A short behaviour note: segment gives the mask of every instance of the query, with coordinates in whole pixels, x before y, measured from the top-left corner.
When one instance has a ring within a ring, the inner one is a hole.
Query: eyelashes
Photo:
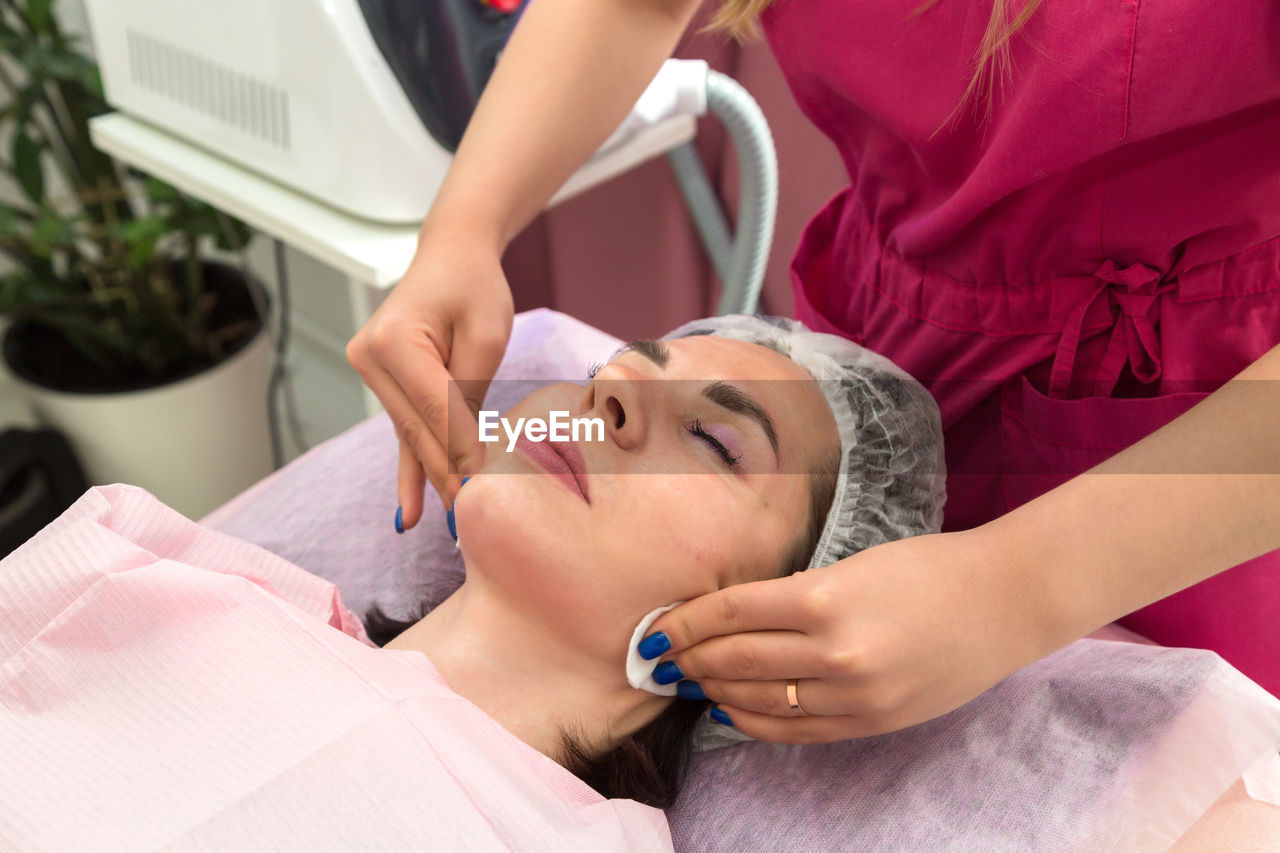
[[[592,362],[588,367],[587,377],[588,381],[593,380],[596,375],[605,365],[601,362]]]
[[[721,458],[727,466],[731,468],[736,467],[742,456],[733,456],[722,443],[703,429],[700,420],[695,420],[688,430],[708,444]]]

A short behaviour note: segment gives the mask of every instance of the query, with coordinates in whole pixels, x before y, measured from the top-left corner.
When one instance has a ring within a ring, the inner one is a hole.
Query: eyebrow
[[[775,456],[775,464],[779,461],[779,443],[776,430],[770,418],[756,400],[740,388],[720,379],[703,388],[702,395],[712,402],[732,412],[752,419],[761,427],[769,441]],[[669,347],[665,343],[655,340],[644,339],[629,342],[621,351],[633,350],[648,359],[660,368],[665,369],[670,357]]]
[[[617,354],[630,350],[634,351],[647,358],[661,369],[665,369],[669,361],[670,353],[669,348],[664,342],[648,339],[629,341]]]
[[[775,463],[779,462],[779,443],[776,431],[770,419],[764,410],[752,397],[736,386],[721,380],[713,382],[704,388],[702,392],[704,397],[734,413],[745,416],[757,422],[764,432],[770,443],[775,456]]]

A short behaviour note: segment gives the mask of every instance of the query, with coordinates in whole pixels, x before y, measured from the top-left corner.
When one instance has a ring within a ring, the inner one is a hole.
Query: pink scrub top
[[[762,18],[767,38],[803,111],[838,147],[852,180],[808,224],[792,264],[796,316],[816,330],[837,333],[884,354],[922,381],[938,399],[945,433],[949,484],[944,529],[965,529],[987,522],[1086,470],[1172,420],[1280,342],[1280,21],[1275,0],[1240,0],[1225,6],[1192,0],[1045,0],[1011,43],[1013,73],[984,124],[985,96],[973,99],[940,131],[968,85],[976,49],[990,15],[990,2],[944,0],[918,18],[909,14],[922,0],[775,0]],[[1280,687],[1280,552],[1271,552],[1122,619],[1123,624],[1163,644],[1213,649],[1274,694]]]

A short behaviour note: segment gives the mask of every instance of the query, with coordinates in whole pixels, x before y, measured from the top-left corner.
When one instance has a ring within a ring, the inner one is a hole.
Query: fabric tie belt
[[[1105,352],[1095,377],[1092,394],[1110,397],[1126,361],[1137,379],[1144,383],[1154,382],[1161,374],[1160,341],[1152,311],[1160,295],[1175,288],[1175,281],[1161,283],[1162,273],[1140,262],[1121,268],[1110,260],[1105,260],[1093,274],[1101,283],[1090,297],[1070,313],[1060,338],[1050,376],[1049,397],[1066,399],[1074,370],[1076,357],[1084,331],[1085,319],[1091,308],[1100,298],[1119,307]]]

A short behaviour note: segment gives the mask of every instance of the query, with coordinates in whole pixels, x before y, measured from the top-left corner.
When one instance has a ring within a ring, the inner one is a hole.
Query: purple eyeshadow
[[[721,443],[732,457],[740,459],[743,455],[743,449],[734,432],[725,426],[703,426],[703,431]]]

